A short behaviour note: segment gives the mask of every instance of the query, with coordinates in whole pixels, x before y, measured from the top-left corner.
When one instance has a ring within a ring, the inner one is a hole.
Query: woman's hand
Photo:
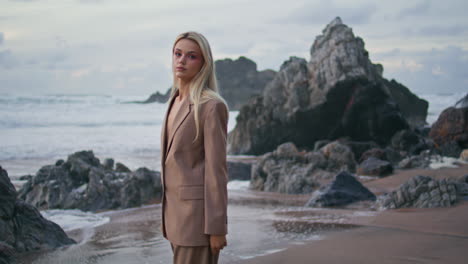
[[[227,246],[226,236],[224,235],[210,235],[210,244],[211,250],[213,254],[219,254],[219,251],[225,247],[226,246]]]

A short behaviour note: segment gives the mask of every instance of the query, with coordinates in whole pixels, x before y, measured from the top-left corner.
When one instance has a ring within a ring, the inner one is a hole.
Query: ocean
[[[12,180],[16,180],[20,176],[35,173],[41,166],[54,163],[57,159],[66,159],[68,155],[80,150],[93,150],[94,154],[102,161],[106,158],[112,157],[116,162],[121,162],[133,170],[143,166],[150,169],[159,170],[160,134],[161,127],[166,109],[166,105],[161,103],[143,104],[128,103],[126,102],[146,100],[146,96],[83,95],[43,95],[33,96],[11,95],[0,95],[0,165],[7,170]],[[463,94],[418,94],[429,102],[429,107],[427,120],[429,124],[435,122],[441,111],[450,106],[454,105],[456,101],[463,97]],[[235,127],[237,111],[231,111],[228,126],[229,131]]]

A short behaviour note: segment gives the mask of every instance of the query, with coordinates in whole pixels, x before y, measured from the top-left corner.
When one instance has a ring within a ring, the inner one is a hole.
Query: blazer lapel
[[[176,95],[171,99],[168,105],[167,112],[166,110],[165,116],[162,127],[161,136],[161,159],[162,165],[165,160],[166,155],[167,151],[166,150],[167,146],[166,142],[167,132],[166,134],[167,126],[167,121],[169,113],[169,111],[174,101],[175,97],[178,93],[178,91],[176,91]]]
[[[168,144],[165,153],[165,158],[166,158],[172,145],[173,140],[176,133],[179,128],[191,111],[191,105],[192,105],[189,100],[189,98],[185,98],[183,103],[179,111],[176,115],[174,119],[174,129],[172,129],[171,134],[167,136],[169,136]]]

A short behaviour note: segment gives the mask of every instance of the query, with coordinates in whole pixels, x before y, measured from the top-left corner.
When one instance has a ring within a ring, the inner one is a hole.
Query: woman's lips
[[[177,72],[178,71],[182,71],[186,69],[183,67],[176,67]]]

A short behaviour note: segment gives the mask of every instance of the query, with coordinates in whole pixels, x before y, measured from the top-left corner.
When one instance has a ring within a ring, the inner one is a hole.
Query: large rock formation
[[[227,59],[219,60],[215,61],[216,72],[218,80],[218,86],[221,94],[228,104],[230,110],[239,110],[241,106],[248,102],[249,99],[253,96],[260,95],[267,83],[269,83],[275,76],[276,72],[272,70],[257,71],[257,66],[255,62],[245,57],[241,56],[237,60]],[[170,93],[170,87],[169,90],[164,94],[157,92],[151,95],[144,103],[159,102],[164,103],[168,100]]]
[[[75,241],[69,238],[60,226],[44,218],[37,209],[21,200],[17,199],[17,193],[8,176],[7,172],[0,166],[0,259],[0,263],[12,263],[16,254],[29,251],[51,249],[75,243]]]
[[[233,154],[261,154],[272,150],[281,143],[290,141],[301,147],[313,148],[314,142],[324,139],[334,139],[346,136],[355,141],[373,141],[381,145],[387,145],[394,133],[410,126],[424,125],[427,112],[427,102],[418,98],[402,85],[394,81],[387,81],[382,76],[383,67],[370,61],[362,39],[355,37],[351,29],[342,23],[338,17],[324,29],[323,34],[317,37],[311,49],[311,57],[309,62],[300,58],[292,57],[283,64],[273,80],[265,88],[262,95],[255,98],[242,108],[237,119],[236,127],[229,135],[229,152]]]
[[[54,165],[43,166],[38,172],[25,183],[18,195],[27,202],[41,209],[80,209],[84,211],[94,211],[106,209],[126,208],[138,206],[151,201],[160,199],[162,189],[160,179],[160,173],[146,168],[140,168],[132,172],[122,166],[117,171],[112,168],[113,162],[106,162],[106,167],[100,163],[99,159],[95,157],[92,151],[82,151],[69,155],[67,161],[60,160]]]

